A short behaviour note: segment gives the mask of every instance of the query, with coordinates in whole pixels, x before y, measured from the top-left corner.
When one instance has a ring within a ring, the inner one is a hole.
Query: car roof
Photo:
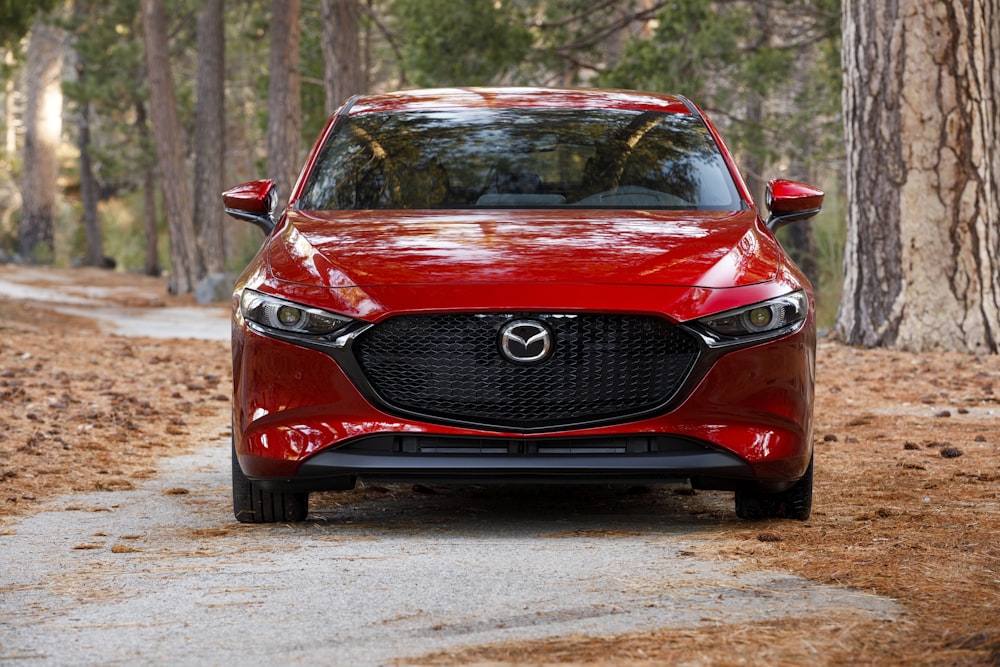
[[[420,89],[355,97],[346,104],[343,111],[351,115],[375,112],[501,108],[575,109],[617,109],[684,114],[698,114],[697,108],[688,100],[682,96],[612,89],[526,88],[469,88]]]

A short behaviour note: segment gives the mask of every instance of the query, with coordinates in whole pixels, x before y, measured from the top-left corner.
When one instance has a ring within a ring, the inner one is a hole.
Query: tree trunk
[[[329,114],[351,96],[365,92],[366,86],[363,79],[361,58],[362,54],[359,35],[361,8],[358,0],[321,0],[321,13],[322,33],[321,44],[324,68],[324,89],[327,110]]]
[[[374,65],[373,64],[373,46],[374,20],[368,20],[364,22],[362,32],[363,36],[364,52],[362,59],[362,67],[361,80],[363,84],[362,89],[367,92],[372,81]],[[374,0],[366,0],[365,14],[370,17],[373,15],[373,4]]]
[[[143,166],[143,209],[145,236],[145,255],[144,274],[151,276],[161,276],[161,267],[159,261],[158,230],[156,203],[157,185],[155,175],[155,170],[151,164]]]
[[[13,156],[16,152],[16,129],[15,76],[8,74],[5,84],[4,107],[4,127],[5,135],[4,140],[5,152],[8,157]],[[11,50],[4,49],[3,65],[7,68],[13,69],[14,59]]]
[[[87,250],[86,263],[91,266],[100,267],[105,267],[106,263],[104,252],[102,233],[99,222],[97,206],[98,202],[96,182],[94,177],[90,153],[90,104],[86,101],[80,104],[79,115],[78,144],[80,155],[80,181],[83,221],[87,242]],[[78,65],[78,72],[83,75],[83,68]]]
[[[19,253],[28,262],[51,263],[54,259],[54,225],[58,170],[57,150],[59,146],[62,128],[62,106],[61,73],[63,57],[63,47],[59,31],[38,21],[33,26],[29,40],[26,71],[27,92],[24,118],[25,136],[23,167],[22,207],[19,231]]]
[[[82,218],[87,244],[85,263],[91,266],[106,267],[102,234],[98,216],[98,200],[96,180],[94,175],[91,157],[90,115],[91,111],[89,95],[84,94],[79,102],[78,117],[78,135],[77,140],[79,152],[81,203],[82,201]],[[78,50],[76,54],[76,70],[78,84],[81,90],[86,90],[87,72],[87,64],[82,53]],[[73,9],[76,19],[82,21],[85,16],[85,9],[80,0],[75,0]]]
[[[955,350],[979,353],[1000,351],[1000,116],[1000,7],[996,0],[942,0],[930,3],[917,0],[847,0],[843,7],[844,102],[847,157],[848,236],[845,252],[845,286],[835,328],[847,343],[915,350]]]
[[[766,91],[759,90],[752,85],[747,87],[743,94],[746,110],[744,127],[748,140],[746,144],[751,148],[742,155],[741,164],[743,175],[752,196],[756,202],[764,202],[765,177],[767,144],[763,139],[763,128],[766,122],[764,106],[764,98]],[[771,35],[770,11],[767,3],[753,3],[751,10],[752,24],[750,28],[755,40],[751,50],[755,51],[770,47]]]
[[[194,194],[194,220],[197,231],[198,246],[206,274],[221,273],[226,268],[223,240],[223,209],[221,201],[225,165],[224,142],[225,125],[224,104],[224,39],[223,0],[206,0],[199,10],[197,24],[197,41],[198,65],[195,140],[196,152]]]
[[[156,210],[156,185],[155,170],[151,161],[146,160],[142,166],[143,194],[143,212],[145,236],[145,253],[144,274],[151,276],[159,276],[161,272],[159,261],[158,236],[158,228]],[[135,108],[136,114],[136,124],[142,145],[150,145],[150,141],[145,104],[141,100],[136,102]]]
[[[191,192],[181,144],[181,131],[176,112],[175,95],[171,76],[164,6],[163,0],[142,0],[143,28],[146,44],[146,63],[150,94],[151,119],[159,167],[159,172],[169,230],[171,266],[169,288],[171,293],[180,294],[192,292],[197,275],[202,275],[192,215]]]
[[[267,135],[268,155],[268,174],[277,181],[280,195],[284,199],[289,196],[300,167],[300,119],[301,115],[299,53],[300,31],[300,0],[272,0],[270,72],[268,93],[269,97],[269,114]]]

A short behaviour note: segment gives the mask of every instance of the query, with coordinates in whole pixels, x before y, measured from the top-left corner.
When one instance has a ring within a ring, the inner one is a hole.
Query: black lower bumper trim
[[[711,451],[694,454],[683,454],[519,456],[461,455],[385,455],[337,451],[319,453],[302,465],[296,478],[280,480],[255,480],[260,486],[295,491],[309,491],[352,488],[356,478],[387,483],[408,482],[460,484],[507,483],[561,483],[565,484],[672,483],[690,481],[695,488],[718,489],[761,488],[763,482],[756,480],[750,466],[733,455]],[[768,489],[781,490],[787,483],[763,483]]]
[[[253,480],[262,488],[289,491],[343,490],[353,488],[358,478],[386,483],[407,482],[450,484],[524,483],[557,484],[656,484],[686,482],[699,489],[782,491],[796,480],[761,480],[749,462],[728,451],[711,447],[699,441],[674,436],[654,435],[636,435],[599,438],[464,438],[423,434],[386,434],[363,437],[341,448],[324,450],[305,461],[293,478]]]

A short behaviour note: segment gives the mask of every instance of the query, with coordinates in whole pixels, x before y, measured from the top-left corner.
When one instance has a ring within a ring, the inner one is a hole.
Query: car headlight
[[[700,324],[716,335],[727,337],[748,337],[787,329],[803,321],[806,316],[808,303],[806,294],[802,291],[797,291],[787,295],[741,308],[728,311],[698,320]]]
[[[310,336],[323,337],[333,334],[344,328],[353,321],[349,318],[337,315],[318,309],[305,306],[271,296],[246,288],[241,295],[241,312],[245,319],[267,328],[279,331]]]

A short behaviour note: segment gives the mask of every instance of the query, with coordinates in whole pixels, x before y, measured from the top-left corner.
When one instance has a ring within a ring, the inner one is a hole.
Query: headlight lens
[[[713,333],[727,337],[740,337],[756,335],[786,329],[805,320],[808,304],[807,297],[803,291],[797,291],[781,297],[746,307],[703,318],[699,322]]]
[[[315,336],[328,336],[343,328],[351,322],[349,318],[332,314],[328,312],[287,301],[246,288],[241,295],[241,311],[245,319],[265,327],[286,332]]]

